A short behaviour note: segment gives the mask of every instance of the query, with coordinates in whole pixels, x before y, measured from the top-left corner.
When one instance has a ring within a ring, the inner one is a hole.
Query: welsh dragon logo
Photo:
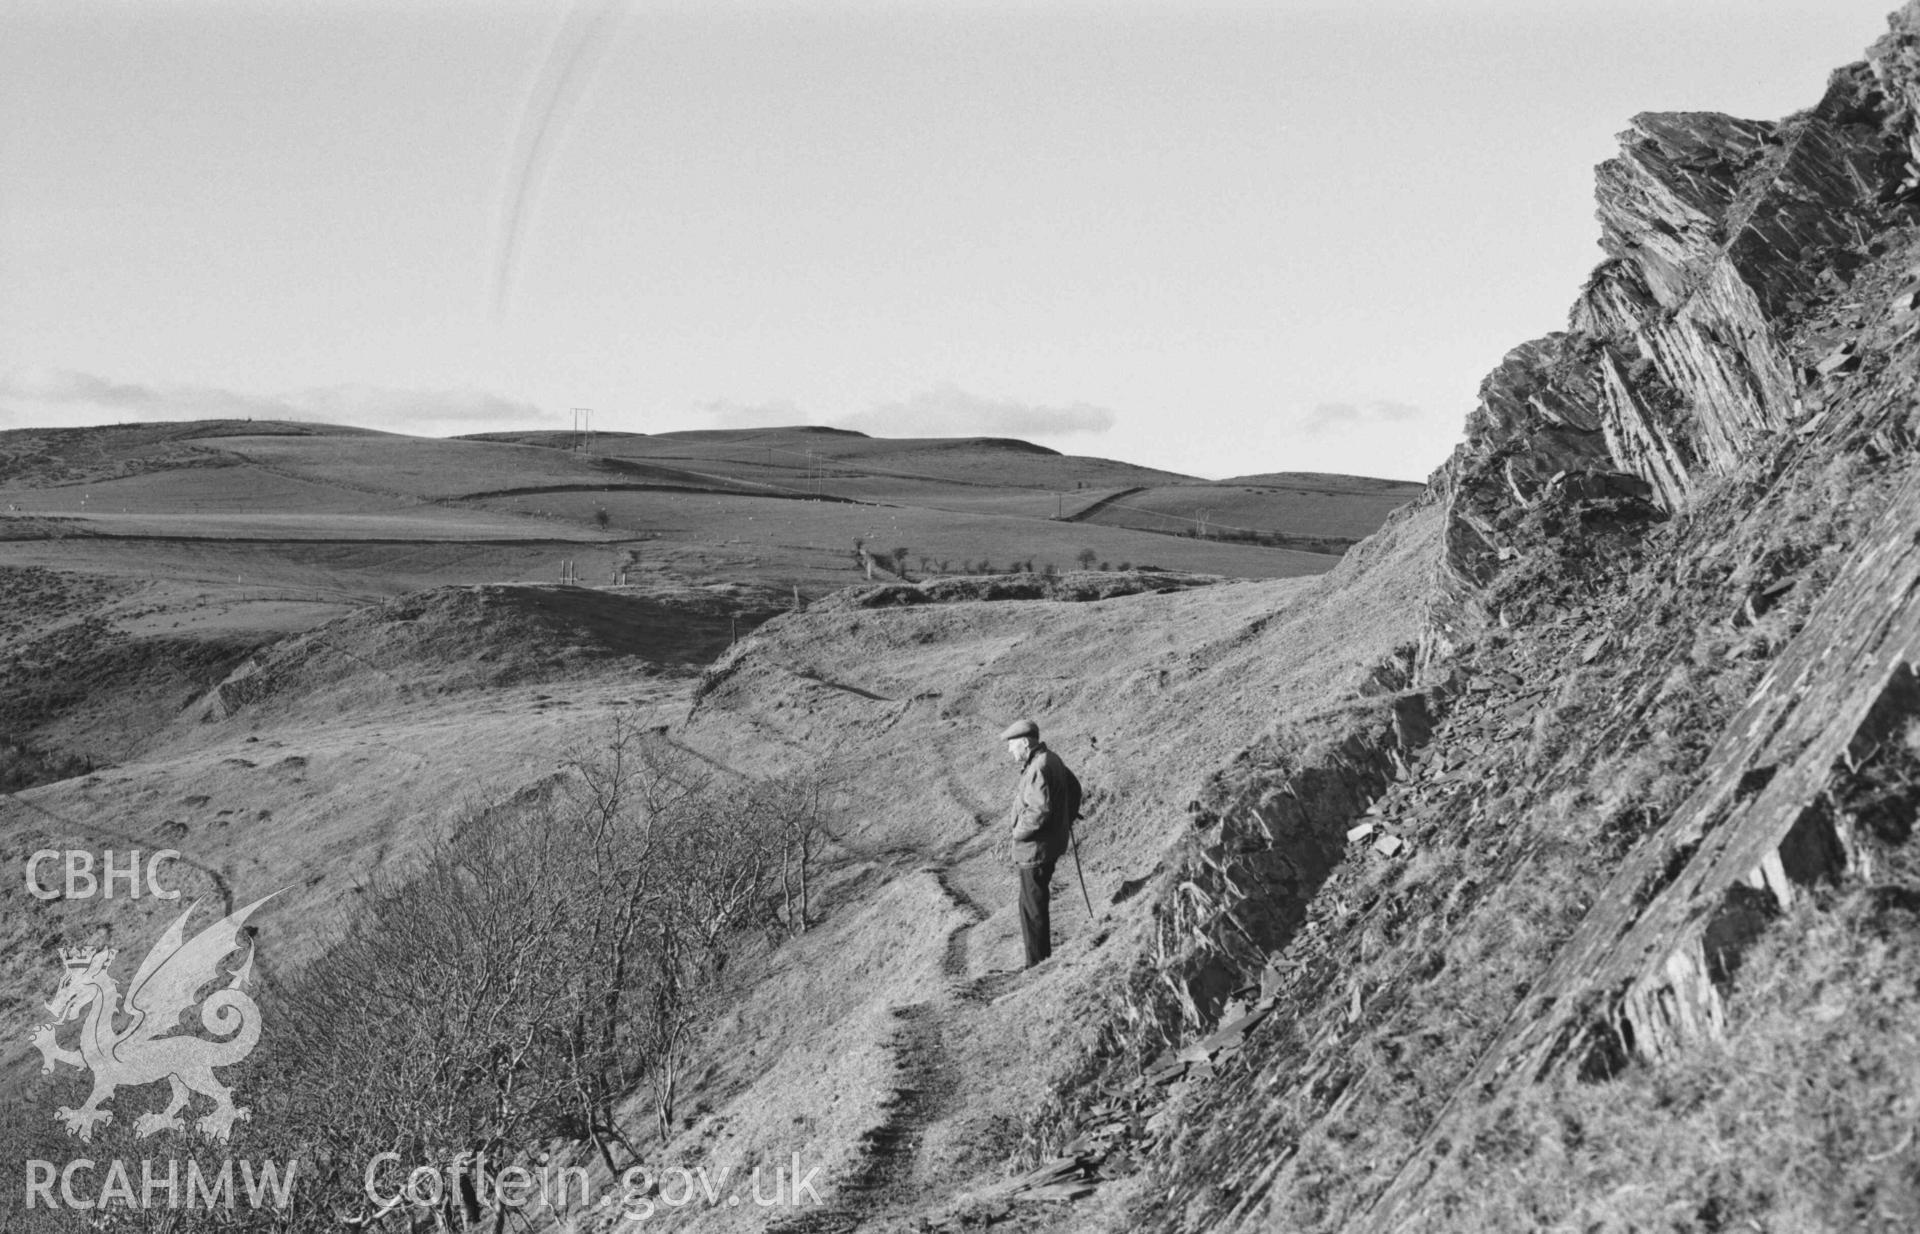
[[[62,1064],[91,1070],[95,1080],[91,1095],[80,1108],[61,1107],[54,1117],[83,1141],[90,1141],[96,1126],[112,1119],[112,1111],[102,1108],[118,1089],[168,1080],[172,1096],[164,1111],[143,1113],[134,1124],[138,1137],[185,1128],[179,1115],[195,1092],[212,1099],[216,1108],[195,1122],[200,1131],[225,1142],[235,1121],[248,1119],[248,1109],[234,1105],[232,1090],[216,1078],[213,1069],[238,1063],[254,1049],[260,1035],[259,1007],[243,988],[252,972],[253,950],[248,942],[245,961],[200,1003],[200,1024],[221,1041],[175,1032],[202,989],[223,977],[221,962],[240,947],[240,933],[247,919],[271,894],[228,915],[183,943],[186,924],[201,901],[191,904],[152,947],[134,975],[124,1001],[108,970],[118,951],[89,948],[63,950],[64,978],[47,1007],[54,1020],[37,1028],[32,1039],[43,1055],[43,1074]],[[62,1028],[81,1019],[77,1050],[62,1047],[56,1039]]]

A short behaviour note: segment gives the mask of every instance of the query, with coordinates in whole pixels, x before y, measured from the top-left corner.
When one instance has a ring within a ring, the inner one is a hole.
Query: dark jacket
[[[1023,767],[1016,796],[1010,812],[1012,861],[1017,865],[1033,865],[1056,859],[1066,852],[1070,841],[1069,793],[1066,766],[1044,743],[1038,743]]]

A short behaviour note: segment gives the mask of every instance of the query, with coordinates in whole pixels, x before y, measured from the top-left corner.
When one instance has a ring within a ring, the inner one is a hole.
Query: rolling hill
[[[665,593],[726,582],[774,589],[803,600],[865,578],[856,541],[893,566],[904,547],[909,576],[1074,568],[1081,556],[1107,570],[1151,567],[1230,577],[1289,577],[1327,569],[1326,554],[1150,535],[1126,526],[1082,526],[1056,517],[1062,494],[1084,485],[1168,480],[1168,472],[1060,455],[1027,443],[993,439],[891,440],[813,429],[597,437],[589,453],[558,433],[524,433],[442,441],[308,423],[213,422],[0,432],[0,562],[11,597],[65,606],[47,622],[16,622],[0,646],[14,668],[0,692],[0,740],[69,766],[125,758],[190,694],[208,687],[256,646],[366,605],[425,587],[572,580]],[[43,597],[48,572],[88,581],[83,602]]]

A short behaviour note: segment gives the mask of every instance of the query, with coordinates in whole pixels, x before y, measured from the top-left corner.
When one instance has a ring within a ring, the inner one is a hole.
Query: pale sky
[[[1384,0],[1380,3],[1059,3],[566,0],[10,0],[0,11],[0,428],[228,415],[295,416],[427,434],[567,425],[572,407],[592,408],[595,429],[647,431],[767,423],[833,423],[885,435],[997,434],[1212,477],[1284,469],[1424,478],[1455,444],[1481,378],[1511,346],[1558,327],[1598,252],[1591,174],[1637,111],[1706,109],[1771,120],[1816,103],[1826,77],[1883,33],[1891,0]]]

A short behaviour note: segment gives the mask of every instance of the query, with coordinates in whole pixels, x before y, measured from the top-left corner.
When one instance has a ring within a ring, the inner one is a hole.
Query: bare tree
[[[781,920],[788,934],[797,935],[809,929],[811,922],[811,880],[816,860],[830,838],[827,826],[829,796],[838,781],[831,773],[816,771],[804,774],[789,774],[757,784],[749,808],[757,826],[768,837],[776,852],[781,899]]]

